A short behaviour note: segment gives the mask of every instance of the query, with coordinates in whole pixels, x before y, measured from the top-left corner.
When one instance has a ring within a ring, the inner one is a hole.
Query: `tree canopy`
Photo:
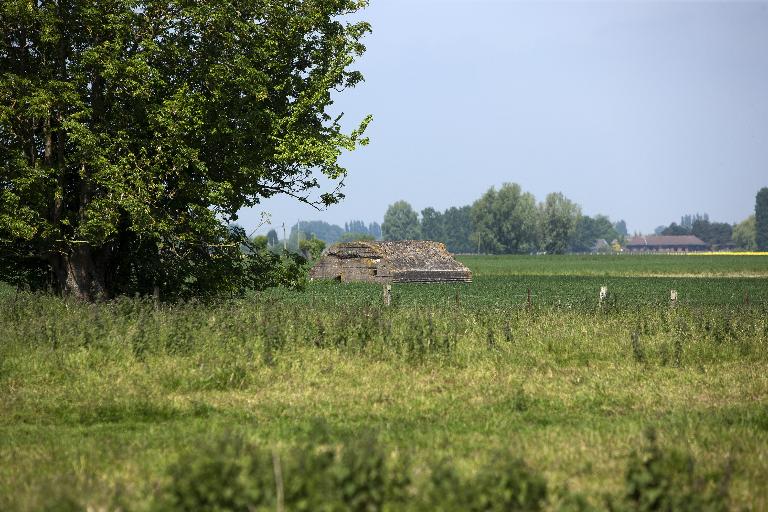
[[[756,241],[756,222],[755,215],[750,215],[749,217],[737,225],[733,229],[733,240],[737,247],[749,250],[754,250],[757,248]]]
[[[504,183],[498,191],[492,187],[472,205],[472,221],[474,228],[474,237],[483,252],[498,253],[525,253],[537,250],[538,233],[536,201],[533,195],[523,191],[517,183]]]
[[[686,215],[682,217],[680,226],[674,222],[660,230],[660,234],[670,236],[689,235],[693,235],[710,245],[716,248],[721,248],[726,246],[732,242],[733,226],[727,223],[717,222],[710,222],[708,214],[697,215]]]
[[[625,220],[621,220],[617,221],[613,226],[615,230],[620,237],[625,237],[629,234]]]
[[[695,220],[692,225],[691,233],[708,244],[717,247],[721,247],[729,244],[732,240],[733,227],[729,223],[713,222],[706,220]]]
[[[472,233],[474,229],[471,216],[471,206],[467,205],[462,207],[451,207],[445,210],[442,215],[443,219],[443,225],[444,241],[449,251],[459,253],[469,253],[476,250],[476,245],[472,241]]]
[[[571,249],[576,252],[589,252],[594,249],[597,240],[602,239],[609,243],[621,236],[617,231],[607,216],[598,214],[594,217],[586,216],[581,216],[576,224],[575,230],[573,234]]]
[[[401,200],[396,202],[388,207],[383,220],[382,228],[382,232],[384,240],[412,240],[421,238],[421,233],[420,226],[417,214],[409,203]]]
[[[310,239],[314,237],[323,241],[328,245],[332,244],[340,240],[345,231],[338,225],[328,223],[324,221],[315,220],[313,221],[301,221],[297,224],[293,225],[290,230],[288,240],[288,244],[289,248],[294,249],[298,248],[299,239]],[[300,230],[297,229],[300,225]]]
[[[421,231],[422,237],[426,240],[430,240],[439,241],[445,239],[444,228],[443,215],[430,206],[421,211]]]
[[[541,206],[542,238],[542,246],[547,253],[556,254],[563,254],[569,250],[573,240],[581,213],[580,206],[566,198],[562,193],[549,193]]]
[[[226,228],[240,209],[280,193],[317,206],[339,202],[346,169],[339,164],[340,153],[367,142],[363,135],[369,117],[350,132],[343,131],[339,116],[331,116],[332,92],[357,85],[363,76],[348,67],[365,49],[360,39],[371,29],[366,22],[347,22],[343,16],[363,8],[366,0],[266,0],[186,2],[179,0],[117,0],[112,2],[4,0],[0,7],[0,245],[5,271],[28,282],[51,275],[60,291],[88,299],[123,293],[147,293],[160,286],[166,291],[231,286],[241,273],[240,232]],[[334,189],[318,193],[320,175],[336,184]]]
[[[669,236],[690,235],[691,231],[687,228],[679,225],[673,221],[669,226],[661,230],[660,234],[665,236]]]

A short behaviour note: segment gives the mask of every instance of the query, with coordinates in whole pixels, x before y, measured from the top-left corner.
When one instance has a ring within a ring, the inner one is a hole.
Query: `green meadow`
[[[474,272],[474,282],[460,285],[393,285],[393,305],[384,308],[378,285],[312,282],[302,291],[273,289],[230,302],[159,305],[136,298],[91,305],[7,288],[0,290],[0,510],[681,510],[768,510],[768,261],[767,256],[648,256],[488,257],[468,256],[461,258]],[[608,286],[608,296],[599,304],[599,287]],[[678,302],[669,303],[670,289],[678,290]]]

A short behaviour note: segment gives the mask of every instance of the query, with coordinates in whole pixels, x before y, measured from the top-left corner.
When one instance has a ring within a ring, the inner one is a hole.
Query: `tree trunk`
[[[45,118],[43,123],[44,143],[44,164],[49,168],[53,167],[53,140],[51,122],[51,116],[49,113]]]
[[[96,301],[108,298],[108,291],[106,285],[106,258],[89,246],[84,244],[75,248],[68,254],[61,254],[53,257],[51,263],[55,273],[59,289],[62,294],[87,301]]]

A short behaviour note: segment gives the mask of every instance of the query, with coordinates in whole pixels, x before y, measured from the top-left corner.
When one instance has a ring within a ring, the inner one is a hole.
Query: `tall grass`
[[[193,458],[203,448],[231,436],[271,453],[290,453],[302,447],[351,446],[363,431],[374,430],[377,448],[387,462],[408,459],[409,503],[420,503],[415,496],[451,496],[445,487],[431,492],[430,474],[442,474],[462,490],[493,478],[499,452],[520,460],[533,479],[547,482],[545,509],[583,503],[599,508],[627,502],[627,471],[643,472],[630,454],[640,452],[645,429],[655,427],[661,449],[689,453],[705,476],[729,469],[729,498],[735,507],[768,508],[768,493],[762,483],[768,475],[768,321],[764,303],[698,304],[611,300],[598,309],[596,296],[578,305],[538,301],[529,306],[504,300],[504,283],[465,287],[396,287],[394,307],[381,306],[377,287],[313,284],[306,293],[273,291],[219,304],[191,303],[157,307],[149,301],[123,299],[101,304],[85,304],[42,295],[8,292],[0,297],[0,510],[35,510],[50,506],[150,509],[163,505]],[[454,499],[475,501],[475,494]]]

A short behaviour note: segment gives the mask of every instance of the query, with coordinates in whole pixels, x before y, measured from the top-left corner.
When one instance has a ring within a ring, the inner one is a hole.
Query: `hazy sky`
[[[250,230],[257,226],[260,211],[270,212],[273,228],[315,218],[342,225],[350,219],[381,222],[388,205],[403,198],[418,211],[429,206],[439,209],[470,204],[490,187],[515,181],[541,201],[547,193],[558,191],[582,205],[585,215],[607,214],[614,220],[625,219],[630,231],[652,232],[654,227],[676,221],[685,213],[708,212],[711,220],[739,222],[753,211],[756,190],[768,184],[768,2],[527,2],[451,0],[374,0],[361,16],[373,25],[373,33],[366,38],[367,52],[357,63],[367,82],[339,95],[336,104],[350,127],[370,112],[375,118],[369,129],[371,144],[343,157],[349,171],[342,203],[320,213],[289,198],[266,200],[258,208],[242,212],[240,223]]]

